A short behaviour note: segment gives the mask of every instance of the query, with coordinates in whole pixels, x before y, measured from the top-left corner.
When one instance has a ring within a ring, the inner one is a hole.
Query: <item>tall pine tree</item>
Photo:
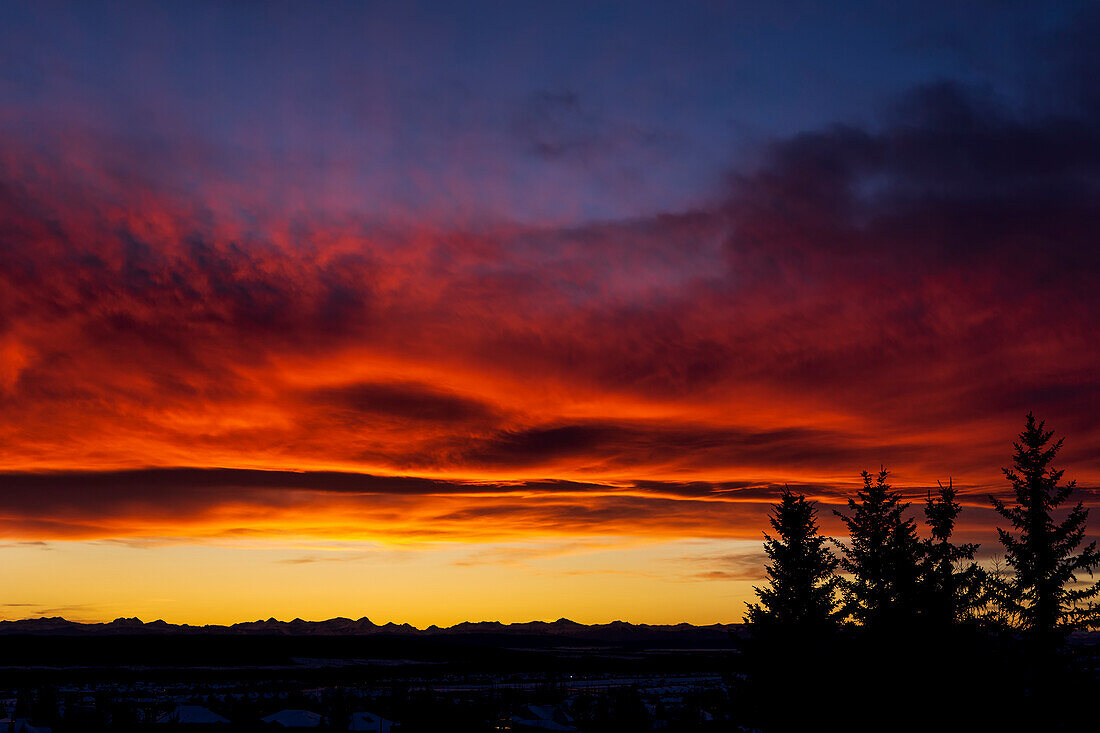
[[[888,472],[884,467],[876,477],[865,471],[861,474],[865,485],[848,503],[849,515],[833,510],[849,530],[849,544],[841,547],[843,555],[839,565],[850,577],[842,578],[841,586],[844,596],[843,614],[868,627],[874,628],[893,625],[913,615],[916,609],[922,549],[913,520],[904,516],[909,504],[902,502],[900,493],[893,491],[888,481]]]
[[[924,509],[930,536],[925,542],[921,568],[921,614],[925,622],[934,627],[946,627],[972,618],[984,601],[985,576],[980,567],[973,560],[979,546],[971,543],[953,544],[952,537],[961,506],[956,500],[953,483],[950,479],[947,486],[940,484],[936,495],[929,494]]]
[[[777,536],[765,535],[765,551],[771,563],[766,568],[768,587],[755,587],[760,604],[748,604],[746,620],[752,624],[819,629],[827,627],[835,621],[837,578],[834,574],[838,562],[825,545],[826,539],[818,534],[815,505],[785,487],[780,500],[774,507],[769,521]]]
[[[1006,549],[1005,561],[1015,572],[1006,601],[1007,611],[1018,619],[1022,628],[1043,635],[1097,624],[1100,619],[1094,600],[1100,593],[1100,582],[1078,584],[1078,576],[1100,567],[1100,554],[1094,541],[1077,553],[1085,534],[1088,512],[1080,501],[1058,522],[1053,513],[1072,495],[1076,481],[1060,484],[1064,471],[1050,467],[1063,444],[1063,438],[1051,443],[1052,433],[1029,412],[1023,429],[1014,445],[1013,467],[1002,469],[1014,492],[1016,503],[1009,505],[993,496],[988,497],[996,511],[1009,521],[1018,534],[998,527],[999,539]]]
[[[755,588],[760,603],[748,605],[746,616],[748,636],[741,641],[742,662],[746,675],[745,700],[760,727],[769,730],[800,730],[810,727],[833,702],[828,685],[822,685],[820,662],[833,656],[837,598],[836,559],[827,547],[827,539],[819,535],[815,505],[785,487],[769,518],[774,534],[765,533],[765,551],[770,561],[766,569],[767,585]],[[797,691],[798,704],[791,705],[792,691]]]

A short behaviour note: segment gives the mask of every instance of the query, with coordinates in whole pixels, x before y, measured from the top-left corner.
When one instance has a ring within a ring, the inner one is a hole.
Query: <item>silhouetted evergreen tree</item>
[[[877,476],[862,472],[864,487],[848,502],[849,514],[834,510],[847,526],[849,533],[849,544],[840,546],[844,555],[839,564],[851,577],[840,580],[844,601],[843,614],[868,627],[891,625],[913,614],[916,609],[922,547],[913,521],[903,515],[910,504],[901,502],[901,494],[893,491],[887,481],[888,471],[883,467]]]
[[[1015,503],[1010,506],[993,496],[988,497],[996,510],[1019,534],[998,527],[999,538],[1006,551],[1005,559],[1016,575],[1009,582],[1006,611],[1017,619],[1022,628],[1042,635],[1097,624],[1100,614],[1094,603],[1084,604],[1100,595],[1100,582],[1078,585],[1078,575],[1087,572],[1089,576],[1100,563],[1100,556],[1095,541],[1076,553],[1084,538],[1088,512],[1079,501],[1059,523],[1053,513],[1074,492],[1075,481],[1059,485],[1064,471],[1051,468],[1051,464],[1062,446],[1063,438],[1051,443],[1052,433],[1029,412],[1015,448],[1012,467],[1002,469],[1015,494]]]
[[[777,537],[765,535],[764,549],[771,563],[766,568],[768,587],[753,587],[761,603],[747,605],[746,622],[761,625],[792,626],[821,629],[835,622],[836,591],[839,580],[834,574],[838,561],[825,545],[826,539],[818,534],[815,506],[802,495],[795,494],[786,486],[778,503],[774,505],[770,521]]]
[[[1003,632],[1013,628],[1015,619],[1007,610],[1013,606],[1012,600],[1011,575],[1003,556],[993,558],[988,569],[983,569],[983,588],[981,602],[975,615],[980,623],[989,630]]]
[[[934,627],[944,627],[972,618],[985,600],[985,574],[973,560],[979,545],[971,543],[956,545],[951,540],[961,506],[957,501],[953,484],[950,480],[947,486],[940,484],[936,496],[929,494],[924,510],[931,537],[925,540],[921,567],[920,612],[925,622]]]
[[[835,636],[838,579],[834,572],[839,563],[827,547],[827,539],[819,535],[816,505],[785,487],[769,518],[774,534],[765,533],[764,549],[769,559],[766,569],[767,585],[755,588],[760,603],[747,605],[748,637],[742,640],[740,658],[748,675],[743,703],[751,720],[766,730],[804,730],[832,701],[827,687],[821,684],[820,659],[829,657],[837,640]],[[799,705],[790,704],[790,690],[799,690]]]

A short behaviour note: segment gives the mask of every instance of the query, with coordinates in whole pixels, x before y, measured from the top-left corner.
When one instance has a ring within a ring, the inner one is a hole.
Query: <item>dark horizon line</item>
[[[669,632],[712,634],[724,634],[742,629],[743,622],[703,624],[693,624],[685,621],[671,624],[651,624],[617,620],[604,623],[584,624],[563,617],[553,621],[536,620],[506,623],[499,621],[464,621],[448,626],[431,625],[422,628],[406,623],[387,622],[378,625],[365,616],[355,619],[340,616],[316,621],[309,621],[299,618],[288,621],[271,618],[225,624],[179,624],[166,622],[162,619],[146,622],[136,617],[120,617],[110,621],[89,622],[73,621],[59,617],[40,617],[0,621],[0,635],[27,633],[39,635],[81,635],[147,633],[168,635],[206,633],[226,633],[238,635],[257,635],[267,633],[282,635],[377,635],[392,634],[414,636],[478,634],[538,634],[561,635],[612,632],[658,633]]]

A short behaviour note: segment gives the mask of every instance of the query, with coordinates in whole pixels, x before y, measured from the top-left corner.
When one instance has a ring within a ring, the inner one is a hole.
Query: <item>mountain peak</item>
[[[407,623],[388,622],[380,627],[364,616],[354,621],[345,617],[308,622],[298,618],[286,623],[274,618],[223,625],[203,625],[173,624],[160,619],[146,623],[135,617],[120,617],[106,623],[87,623],[73,622],[60,617],[0,621],[0,634],[21,634],[87,636],[128,634],[133,635],[182,635],[211,634],[305,636],[366,636],[381,634],[414,637],[442,637],[474,634],[498,636],[523,636],[540,635],[566,639],[612,642],[643,639],[698,640],[721,640],[738,631],[740,624],[716,624],[697,626],[686,623],[671,625],[633,624],[619,620],[607,624],[585,625],[563,617],[552,622],[538,621],[505,624],[498,621],[461,622],[448,627],[432,625],[422,630]]]

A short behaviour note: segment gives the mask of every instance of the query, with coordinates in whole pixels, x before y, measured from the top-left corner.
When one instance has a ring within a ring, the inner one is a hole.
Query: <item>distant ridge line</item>
[[[535,621],[504,624],[496,621],[464,622],[448,627],[430,626],[421,630],[409,624],[387,623],[379,626],[366,617],[355,619],[339,617],[321,621],[307,621],[297,618],[290,621],[281,621],[274,618],[223,625],[170,624],[162,620],[144,622],[137,618],[119,618],[109,622],[81,623],[58,617],[0,621],[0,635],[88,636],[137,635],[186,635],[201,634],[307,636],[373,636],[439,637],[481,635],[504,636],[547,636],[573,638],[580,640],[689,640],[708,641],[728,639],[731,634],[740,635],[743,624],[715,624],[698,626],[686,623],[667,625],[636,624],[620,621],[603,624],[584,625],[564,618],[551,622]]]

